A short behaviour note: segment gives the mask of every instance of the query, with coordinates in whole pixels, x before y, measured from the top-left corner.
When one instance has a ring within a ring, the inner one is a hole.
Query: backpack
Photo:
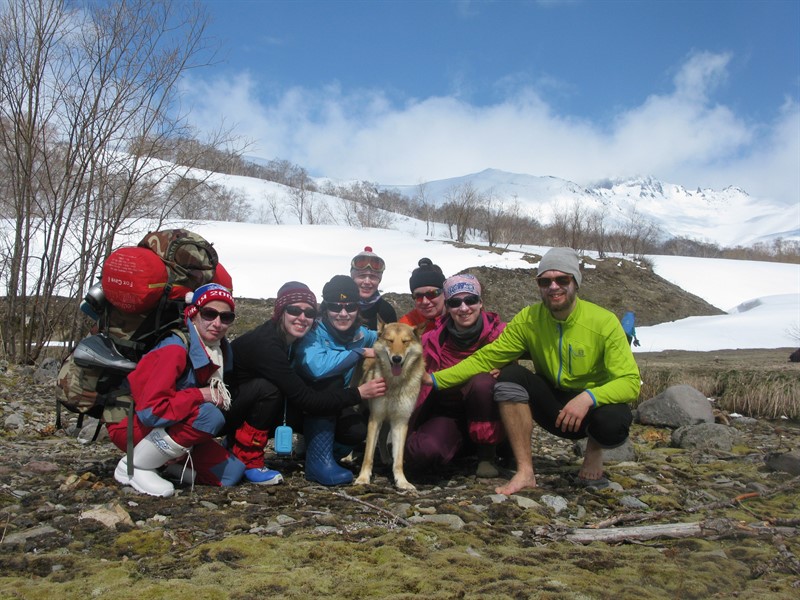
[[[199,235],[183,229],[149,232],[136,246],[118,248],[103,263],[101,281],[90,288],[80,308],[97,322],[94,333],[81,340],[62,364],[57,378],[56,427],[61,429],[61,407],[78,414],[78,427],[82,426],[84,415],[96,418],[100,421],[92,441],[98,437],[102,423],[117,423],[133,413],[133,401],[126,386],[126,377],[145,353],[170,334],[176,333],[188,347],[183,314],[186,304],[185,295],[202,285],[214,281],[218,265],[218,256],[212,245]],[[231,279],[223,267],[219,276],[228,283]]]

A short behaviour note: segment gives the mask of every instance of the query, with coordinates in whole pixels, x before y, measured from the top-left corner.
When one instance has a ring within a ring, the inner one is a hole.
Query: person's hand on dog
[[[384,395],[387,388],[384,378],[379,378],[367,382],[359,386],[358,389],[362,399],[369,400]]]
[[[421,382],[424,385],[432,386],[433,384],[433,379],[430,373],[426,371],[422,377]]]
[[[364,348],[363,351],[363,355],[362,353],[363,358],[367,358],[374,359],[375,357],[375,352],[374,348]]]

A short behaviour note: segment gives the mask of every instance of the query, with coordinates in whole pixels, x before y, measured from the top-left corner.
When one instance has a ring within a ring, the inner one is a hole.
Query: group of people
[[[227,343],[226,334],[235,317],[235,301],[229,289],[217,283],[200,287],[188,298],[185,316],[188,335],[169,335],[141,360],[127,380],[136,407],[133,416],[133,469],[123,456],[115,471],[115,479],[149,495],[168,496],[174,492],[173,480],[225,486],[245,481],[263,485],[280,484],[284,477],[264,462],[268,440],[282,424],[304,434],[306,479],[328,486],[352,483],[354,473],[340,462],[365,440],[369,401],[386,393],[383,378],[360,384],[355,374],[361,359],[373,357],[379,324],[398,321],[396,309],[379,293],[386,262],[368,247],[351,259],[350,275],[336,275],[323,286],[321,303],[305,283],[289,281],[279,289],[271,319]],[[498,478],[496,454],[499,443],[509,446],[516,463],[516,474],[496,492],[509,495],[536,485],[531,448],[533,421],[557,436],[574,439],[588,438],[584,461],[577,476],[584,483],[603,479],[603,450],[625,443],[632,418],[629,403],[639,396],[639,372],[619,320],[610,312],[577,296],[582,281],[578,254],[571,248],[553,248],[541,259],[535,280],[542,300],[521,310],[508,324],[484,308],[482,284],[471,274],[446,275],[428,258],[421,259],[408,280],[415,307],[398,320],[424,330],[422,342],[427,374],[411,418],[405,451],[406,469],[429,472],[464,454],[477,455],[477,477]],[[126,449],[128,420],[107,426],[111,440],[121,449]],[[517,362],[522,358],[533,361],[533,372]]]

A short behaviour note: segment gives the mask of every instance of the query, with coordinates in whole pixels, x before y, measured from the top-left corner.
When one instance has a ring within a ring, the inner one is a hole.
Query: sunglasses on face
[[[287,305],[284,310],[291,316],[296,317],[303,315],[308,319],[312,320],[316,318],[317,314],[316,309],[312,308],[301,308],[295,305]]]
[[[552,278],[544,277],[537,278],[537,282],[539,287],[544,288],[549,288],[554,281],[559,287],[567,287],[571,282],[573,278],[569,275],[564,275]]]
[[[235,313],[230,311],[220,312],[210,307],[200,308],[199,313],[201,319],[207,322],[212,322],[219,317],[221,324],[229,325],[233,323],[235,319]]]
[[[364,270],[368,269],[381,274],[385,268],[385,262],[380,257],[358,256],[351,261],[351,268],[357,270]]]
[[[476,295],[472,294],[462,297],[457,297],[449,298],[446,302],[447,306],[452,309],[459,308],[462,304],[466,304],[468,306],[473,306],[478,304],[481,302],[481,298]]]
[[[348,313],[352,313],[357,312],[359,307],[357,303],[326,303],[327,310],[333,313],[340,313],[343,309]]]
[[[413,298],[417,303],[421,303],[425,299],[431,301],[438,297],[443,293],[443,289],[437,289],[432,291],[422,292],[417,292],[412,294]]]

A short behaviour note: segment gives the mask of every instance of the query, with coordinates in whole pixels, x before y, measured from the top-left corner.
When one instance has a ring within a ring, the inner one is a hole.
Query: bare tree
[[[8,0],[0,10],[0,161],[9,175],[7,212],[16,224],[16,232],[5,250],[0,281],[6,289],[6,316],[1,325],[3,350],[9,358],[26,362],[35,361],[51,332],[49,324],[55,293],[77,296],[96,276],[103,259],[125,227],[136,227],[136,218],[164,218],[170,209],[158,202],[157,187],[171,176],[169,170],[149,159],[148,147],[174,136],[186,135],[176,100],[177,82],[182,72],[202,65],[204,20],[201,6],[187,3],[174,5],[167,0],[119,0],[113,3],[91,2],[80,13],[64,0]],[[76,335],[80,320],[60,315],[59,320],[74,323],[70,335]],[[134,153],[125,152],[131,140],[141,140]]]
[[[462,242],[466,241],[468,232],[475,227],[477,214],[483,202],[484,196],[479,193],[471,182],[467,182],[449,189],[445,194],[445,202],[441,209],[440,213],[449,229],[451,237],[457,241]]]

